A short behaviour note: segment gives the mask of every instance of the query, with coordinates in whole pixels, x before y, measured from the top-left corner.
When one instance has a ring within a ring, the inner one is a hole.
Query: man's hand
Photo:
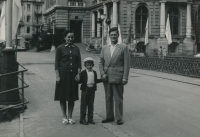
[[[122,81],[123,86],[124,84],[125,86],[128,82],[128,80],[124,79]]]
[[[107,75],[105,74],[102,75],[102,80],[105,81],[107,80]]]

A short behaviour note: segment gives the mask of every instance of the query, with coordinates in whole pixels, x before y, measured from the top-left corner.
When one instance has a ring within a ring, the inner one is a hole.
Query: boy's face
[[[86,69],[90,71],[91,71],[94,65],[92,64],[94,63],[86,62],[85,65]]]

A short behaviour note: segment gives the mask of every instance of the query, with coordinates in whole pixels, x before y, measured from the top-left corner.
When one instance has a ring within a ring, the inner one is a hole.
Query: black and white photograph
[[[0,137],[200,137],[200,0],[0,0]]]

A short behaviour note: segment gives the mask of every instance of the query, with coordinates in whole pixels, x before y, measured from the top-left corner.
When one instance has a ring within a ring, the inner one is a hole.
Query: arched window
[[[178,28],[179,24],[179,10],[176,8],[171,8],[171,10],[170,8],[168,12],[170,21],[171,33],[173,35],[178,35],[179,33],[179,26]]]
[[[136,27],[135,25],[136,34],[139,34],[144,35],[145,33],[146,24],[148,16],[148,9],[144,6],[139,6],[136,11],[135,22],[136,20]]]

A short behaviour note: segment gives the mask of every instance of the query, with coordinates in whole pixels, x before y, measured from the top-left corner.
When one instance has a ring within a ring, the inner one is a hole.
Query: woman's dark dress
[[[60,81],[57,83],[56,84],[55,95],[54,100],[59,101],[75,101],[79,99],[78,94],[78,83],[74,80],[76,76],[78,73],[78,68],[82,69],[81,68],[81,58],[80,51],[78,47],[74,45],[63,44],[59,46],[58,47],[56,51],[55,62],[55,70],[57,70],[59,71]]]

